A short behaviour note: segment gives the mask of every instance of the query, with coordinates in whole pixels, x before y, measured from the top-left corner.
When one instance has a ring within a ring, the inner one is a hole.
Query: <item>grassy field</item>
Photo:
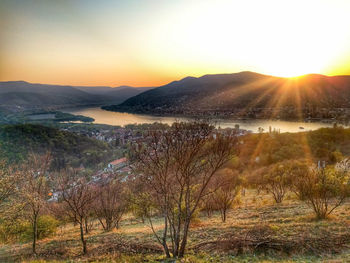
[[[344,203],[328,220],[316,221],[310,208],[290,194],[282,204],[278,205],[274,204],[271,197],[264,194],[256,195],[256,191],[252,190],[247,192],[246,196],[241,197],[241,204],[230,211],[226,223],[222,223],[219,215],[215,214],[209,218],[202,214],[198,220],[192,226],[189,240],[187,256],[178,262],[350,262],[350,212],[350,202]],[[31,254],[31,243],[4,245],[0,245],[0,262],[159,262],[164,261],[161,247],[157,244],[149,227],[128,215],[123,222],[120,229],[107,233],[103,231],[96,221],[93,231],[88,235],[88,255],[82,256],[78,228],[70,224],[60,227],[54,237],[40,240],[38,244],[39,255],[35,258]],[[156,220],[156,228],[162,228],[161,221]]]

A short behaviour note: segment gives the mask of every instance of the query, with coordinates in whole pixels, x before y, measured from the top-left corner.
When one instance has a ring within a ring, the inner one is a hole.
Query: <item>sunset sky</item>
[[[191,75],[198,76],[210,73],[230,73],[248,70],[279,76],[295,76],[310,73],[319,73],[331,75],[350,74],[350,0],[344,0],[200,0],[27,0],[0,0],[0,81],[21,80],[38,83],[85,85],[111,85],[156,86]]]

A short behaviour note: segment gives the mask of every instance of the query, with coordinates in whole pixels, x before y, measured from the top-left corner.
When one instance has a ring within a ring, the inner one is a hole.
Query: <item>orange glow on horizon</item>
[[[43,1],[39,0],[17,1],[4,0],[0,2],[0,16],[3,18],[0,25],[0,81],[17,80],[40,83],[71,85],[146,86],[159,86],[189,76],[199,77],[206,74],[233,73],[247,70],[269,75],[285,77],[293,77],[311,73],[330,75],[350,74],[350,15],[350,0],[265,0],[240,0],[236,1],[224,0],[213,1],[205,0],[154,1],[138,3],[137,9],[131,1],[76,1],[74,5],[68,1]]]

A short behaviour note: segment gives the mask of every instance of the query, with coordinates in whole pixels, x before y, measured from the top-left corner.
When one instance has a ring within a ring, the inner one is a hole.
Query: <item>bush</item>
[[[21,242],[26,241],[25,233],[27,229],[28,223],[29,222],[25,221],[17,219],[18,220],[3,220],[0,224],[0,241],[3,243],[8,243]]]
[[[298,195],[300,199],[306,202],[312,207],[316,215],[317,219],[324,219],[343,203],[350,193],[349,176],[349,172],[344,169],[339,169],[331,166],[324,168],[311,167],[309,171],[296,177],[293,183],[294,192]]]
[[[219,182],[216,182],[216,191],[213,192],[213,199],[216,204],[221,216],[222,222],[226,222],[227,212],[230,208],[232,208],[235,203],[241,188],[242,181],[238,174],[232,171],[227,169],[223,175],[219,178],[217,178]]]
[[[308,168],[307,163],[300,161],[285,161],[283,162],[277,163],[268,167],[258,170],[256,175],[255,182],[260,190],[265,190],[272,195],[276,203],[281,203],[295,178],[303,175],[307,172]]]
[[[0,222],[0,240],[5,243],[20,242],[26,242],[31,240],[33,235],[33,229],[31,223],[27,220],[23,220],[17,219],[15,220],[8,220]],[[56,232],[59,222],[59,221],[52,217],[53,216],[45,215],[39,217],[38,222],[38,239],[40,239],[51,236]]]
[[[40,239],[54,235],[56,231],[59,224],[59,221],[54,218],[53,217],[48,215],[44,215],[44,216],[39,217],[38,222],[38,239]]]

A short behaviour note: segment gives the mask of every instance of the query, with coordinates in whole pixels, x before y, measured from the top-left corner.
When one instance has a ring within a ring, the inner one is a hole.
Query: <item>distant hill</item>
[[[41,109],[54,109],[66,107],[92,105],[104,105],[114,103],[118,104],[129,98],[138,94],[146,90],[147,88],[120,87],[114,88],[101,86],[101,87],[66,86],[58,85],[34,84],[23,81],[11,81],[7,82],[0,82],[0,108],[4,110],[17,111]]]
[[[224,114],[239,117],[280,117],[285,118],[306,117],[328,117],[324,109],[345,108],[350,108],[350,76],[338,76],[330,77],[322,75],[312,74],[296,78],[284,78],[265,75],[252,72],[242,72],[231,74],[204,75],[198,78],[188,77],[151,90],[146,91],[129,99],[118,105],[104,106],[103,109],[114,111],[121,111],[141,113],[164,114]]]
[[[132,94],[144,92],[145,91],[153,88],[155,87],[141,87],[121,86],[117,87],[99,86],[74,86],[74,88],[87,92],[91,94],[106,95],[112,95],[117,96],[115,95],[122,96],[120,95],[122,94],[126,94],[123,96],[128,96],[130,97],[135,95],[132,95]],[[120,91],[122,91],[121,94],[118,93]]]

